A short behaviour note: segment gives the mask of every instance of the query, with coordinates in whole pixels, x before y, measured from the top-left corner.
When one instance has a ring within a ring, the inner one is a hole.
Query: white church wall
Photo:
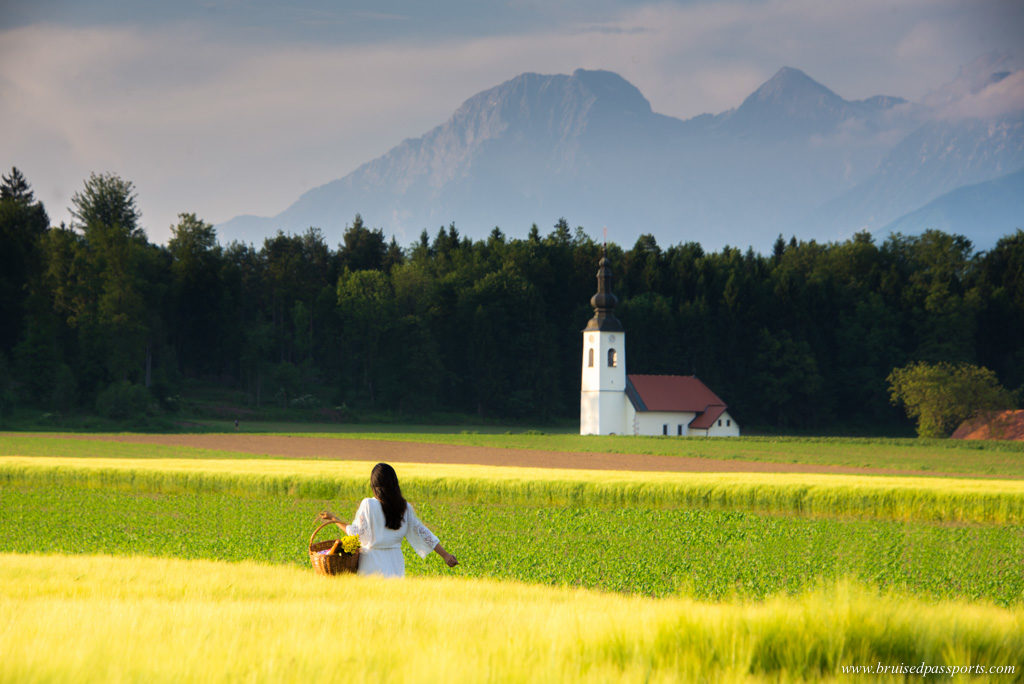
[[[584,331],[583,336],[583,347],[581,377],[581,409],[580,434],[629,434],[625,406],[627,402],[625,394],[626,379],[625,364],[625,334],[618,332]]]
[[[711,427],[707,429],[692,429],[690,432],[691,436],[722,437],[736,437],[740,436],[740,428],[727,412],[723,412]]]
[[[626,384],[625,359],[625,334],[593,331],[586,331],[583,335],[584,345],[582,357],[582,391],[611,390],[624,391]],[[610,352],[614,358],[615,365],[609,365]],[[593,366],[589,363],[593,351]]]
[[[689,434],[688,425],[697,414],[690,412],[670,412],[642,411],[636,413],[636,417],[633,422],[636,429],[635,434],[647,436],[685,436]]]
[[[593,392],[583,391],[581,394],[580,417],[580,435],[593,435],[600,434],[600,406],[599,402],[600,392]]]
[[[721,437],[736,436],[740,436],[740,431],[739,427],[728,412],[724,411],[711,427],[707,431],[707,436]]]
[[[625,405],[627,401],[624,391],[592,391],[581,393],[581,435],[612,435],[631,434],[627,427]]]

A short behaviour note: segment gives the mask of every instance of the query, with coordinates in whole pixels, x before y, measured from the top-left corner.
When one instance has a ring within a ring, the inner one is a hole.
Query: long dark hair
[[[370,482],[375,498],[380,501],[385,518],[385,527],[396,530],[400,528],[406,509],[406,501],[403,497],[398,481],[396,472],[391,466],[385,463],[377,463],[371,473]]]

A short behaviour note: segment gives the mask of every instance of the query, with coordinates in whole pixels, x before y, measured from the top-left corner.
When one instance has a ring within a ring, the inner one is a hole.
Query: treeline
[[[405,248],[356,217],[335,249],[315,227],[300,235],[276,234],[259,245],[219,244],[213,227],[191,214],[182,214],[166,246],[150,244],[141,228],[133,184],[112,175],[92,175],[72,200],[73,226],[52,227],[26,181],[15,168],[0,186],[0,410],[22,405],[57,411],[85,408],[114,416],[153,401],[172,411],[181,383],[191,380],[244,389],[250,404],[395,412],[410,415],[446,409],[491,417],[545,420],[578,415],[582,329],[592,314],[589,304],[602,245],[562,219],[545,235],[534,225],[524,239],[509,238],[496,227],[486,240],[469,240],[449,225]],[[740,424],[796,428],[887,425],[904,420],[888,399],[886,375],[910,361],[970,362],[989,367],[1010,389],[1024,386],[1024,232],[1019,230],[980,254],[965,237],[930,231],[918,236],[894,235],[878,245],[866,232],[844,242],[827,244],[779,239],[769,256],[731,248],[708,254],[694,241],[664,248],[644,234],[628,249],[608,244],[619,316],[627,330],[627,367],[630,372],[696,374],[727,401]]]

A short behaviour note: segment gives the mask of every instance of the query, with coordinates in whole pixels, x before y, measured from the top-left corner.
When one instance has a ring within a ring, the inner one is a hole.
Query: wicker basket
[[[323,541],[314,543],[313,540],[319,531],[331,524],[337,525],[341,530],[341,534],[345,536],[345,528],[341,523],[333,522],[325,522],[315,529],[310,538],[309,549],[309,557],[314,570],[319,574],[326,575],[335,575],[345,573],[354,573],[358,570],[359,553],[345,553],[340,549],[341,539]],[[330,552],[326,554],[318,553],[325,550]]]

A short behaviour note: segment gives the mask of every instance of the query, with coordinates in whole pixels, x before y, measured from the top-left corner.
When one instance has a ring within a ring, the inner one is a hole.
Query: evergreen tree
[[[19,169],[12,167],[11,172],[2,176],[2,183],[0,183],[0,200],[10,200],[27,204],[34,204],[34,195],[27,181]]]
[[[172,226],[167,248],[171,261],[171,283],[168,306],[168,334],[181,370],[191,376],[212,375],[223,369],[226,352],[222,344],[222,324],[225,295],[221,277],[223,262],[222,251],[216,240],[216,232],[212,225],[201,220],[193,213],[181,213],[177,224]]]
[[[341,259],[342,265],[352,271],[365,270],[379,270],[385,267],[385,261],[388,256],[388,249],[384,234],[382,229],[371,229],[366,227],[361,216],[357,213],[351,226],[346,229],[343,236],[343,244],[341,248]],[[392,253],[391,260],[396,257]]]
[[[33,192],[18,168],[12,168],[10,174],[4,175],[0,190],[0,351],[9,353],[23,333],[30,293],[38,289],[43,267],[40,242],[48,227],[48,218],[42,204],[35,201]]]

